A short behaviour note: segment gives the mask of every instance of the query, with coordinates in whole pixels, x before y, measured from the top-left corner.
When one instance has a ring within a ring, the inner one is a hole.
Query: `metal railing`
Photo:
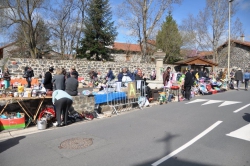
[[[141,110],[147,101],[146,87],[147,88],[145,81],[141,80],[136,80],[138,81],[126,82],[109,82],[108,81],[106,90],[107,94],[107,105],[111,107],[113,109],[112,113],[114,113],[118,114],[118,112],[126,111],[131,110],[134,106],[138,105]]]

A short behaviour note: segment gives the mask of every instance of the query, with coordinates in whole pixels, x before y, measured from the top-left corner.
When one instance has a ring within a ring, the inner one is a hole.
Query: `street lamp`
[[[230,70],[229,72],[230,68],[230,28],[231,14],[231,2],[233,2],[233,0],[229,0],[229,15],[228,30],[228,67],[227,71],[228,75],[228,81],[230,77]]]

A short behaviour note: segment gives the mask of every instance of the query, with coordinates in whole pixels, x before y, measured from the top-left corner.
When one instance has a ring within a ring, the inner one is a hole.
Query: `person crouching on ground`
[[[65,90],[69,95],[73,96],[77,96],[78,94],[78,80],[74,77],[76,77],[76,75],[72,75],[75,73],[71,73],[71,75],[67,80],[66,78],[65,85]]]
[[[56,111],[57,126],[55,127],[60,127],[66,125],[67,125],[68,113],[68,111],[72,105],[73,101],[72,95],[71,97],[67,92],[66,92],[62,90],[55,90],[52,94],[52,102],[55,107]],[[62,121],[61,116],[62,114],[63,119],[63,123]]]

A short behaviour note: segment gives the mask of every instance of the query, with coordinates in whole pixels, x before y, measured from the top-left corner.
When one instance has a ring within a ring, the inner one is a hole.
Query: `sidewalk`
[[[3,140],[12,138],[20,136],[24,136],[41,132],[43,132],[56,129],[59,129],[55,127],[51,127],[44,130],[39,130],[38,131],[37,126],[34,126],[23,129],[20,129],[4,130],[0,132],[0,140]],[[112,114],[112,111],[107,111],[102,114],[101,113],[99,118],[96,118],[93,120],[97,119],[102,119],[111,117],[116,116],[117,116],[116,114]],[[75,125],[79,125],[83,123],[91,122],[92,120],[84,120],[82,121],[76,122],[71,124],[70,126]],[[123,115],[121,114],[132,112],[130,111],[134,111],[141,110],[136,108],[129,111],[122,111],[117,114],[119,115]],[[146,107],[143,109],[148,108],[149,108],[155,105],[159,105],[158,104],[157,102],[152,102],[151,104],[150,102],[150,107]],[[67,127],[66,125],[65,127]]]

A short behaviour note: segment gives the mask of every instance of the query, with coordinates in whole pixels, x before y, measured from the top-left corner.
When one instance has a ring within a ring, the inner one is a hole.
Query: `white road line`
[[[169,159],[170,158],[177,154],[191,145],[197,141],[208,133],[216,127],[221,123],[222,123],[222,121],[218,121],[204,131],[188,142],[179,148],[172,152],[168,155],[164,157],[152,164],[152,166],[157,166],[162,163]]]
[[[234,111],[234,113],[236,113],[240,111],[249,106],[250,106],[250,104],[248,104]]]
[[[208,101],[208,99],[194,99],[196,100],[186,103],[187,104],[188,104],[200,102]]]
[[[222,103],[219,107],[230,105],[235,104],[241,103],[242,102],[234,101],[226,101]]]
[[[205,103],[201,105],[206,105],[211,104],[223,102],[222,100],[210,100]]]
[[[250,141],[250,124],[246,125],[242,127],[241,128],[234,131],[228,134],[225,134],[228,136],[238,138],[243,140]]]

